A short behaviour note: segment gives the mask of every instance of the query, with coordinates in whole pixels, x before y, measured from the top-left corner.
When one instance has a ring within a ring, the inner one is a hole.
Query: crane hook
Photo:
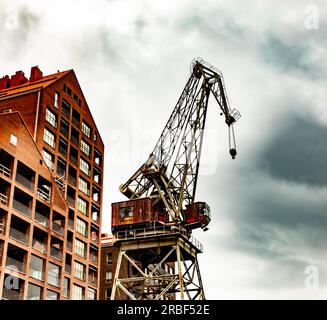
[[[228,131],[229,145],[229,152],[232,158],[232,159],[236,159],[235,158],[237,154],[236,148],[236,144],[234,130],[233,125],[232,125],[228,127]]]

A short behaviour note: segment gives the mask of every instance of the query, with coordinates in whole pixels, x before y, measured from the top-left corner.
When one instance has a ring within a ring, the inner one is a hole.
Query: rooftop
[[[42,73],[39,68],[36,66],[31,68],[30,79],[26,78],[23,71],[18,71],[10,77],[6,75],[0,78],[0,99],[9,96],[25,92],[32,91],[44,88],[50,85],[57,80],[62,77],[69,73],[71,70],[60,72],[58,71],[57,73],[45,76],[44,77]]]

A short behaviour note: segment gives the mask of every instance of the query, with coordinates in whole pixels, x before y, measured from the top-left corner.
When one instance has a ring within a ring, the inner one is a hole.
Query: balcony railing
[[[73,185],[76,186],[76,177],[74,177],[70,175],[68,175],[68,182]]]
[[[60,261],[62,261],[62,256],[63,256],[62,252],[58,249],[54,247],[51,247],[50,252],[50,256]]]
[[[65,267],[65,273],[70,274],[71,274],[71,265],[66,264]]]
[[[99,239],[98,235],[92,235],[91,237],[91,241],[98,243],[99,243]]]
[[[69,134],[68,129],[62,126],[60,128],[60,132],[66,137],[68,137]]]
[[[12,227],[11,226],[9,234],[10,238],[11,238],[17,241],[26,245],[28,244],[28,234],[20,231]]]
[[[4,288],[3,290],[2,299],[5,300],[23,300],[23,294],[19,291],[13,290],[15,289],[10,289]]]
[[[41,199],[47,202],[50,202],[50,194],[39,188],[37,190],[37,196]]]
[[[73,124],[77,127],[79,128],[80,120],[81,119],[78,119],[73,116],[72,119]]]
[[[70,108],[66,107],[63,103],[62,110],[62,114],[69,119],[70,119]]]
[[[72,197],[70,196],[68,194],[66,199],[68,203],[69,204],[73,207],[75,207],[75,199]]]
[[[5,234],[5,224],[2,222],[0,222],[0,234],[3,235]]]
[[[31,217],[31,210],[29,206],[27,206],[19,201],[15,199],[13,201],[13,208],[23,214],[29,217]]]
[[[56,232],[62,235],[64,235],[64,227],[63,227],[60,225],[54,222],[52,224],[52,229]]]
[[[68,251],[72,251],[72,242],[71,241],[67,241],[66,246],[66,247]]]
[[[35,239],[33,239],[33,249],[34,249],[41,252],[42,253],[46,253],[47,251],[47,244],[43,242],[39,241]]]
[[[67,146],[66,148],[63,146],[59,144],[59,148],[58,149],[60,154],[64,156],[65,158],[67,155]]]
[[[44,227],[48,227],[49,225],[49,219],[45,216],[37,212],[35,212],[35,221],[40,224],[44,226]]]
[[[10,178],[11,176],[11,170],[5,166],[1,164],[0,165],[0,174],[4,175]]]
[[[90,253],[90,259],[93,263],[98,264],[98,255],[92,254],[94,253]]]
[[[97,278],[94,277],[90,275],[89,276],[88,282],[93,285],[97,285]]]
[[[25,273],[26,269],[26,266],[24,262],[10,257],[9,256],[7,257],[6,268],[8,269],[22,273]]]
[[[69,158],[72,164],[77,165],[77,157],[76,157],[72,155],[71,154]]]
[[[7,196],[4,194],[0,193],[0,203],[7,206],[8,204],[8,196]]]
[[[74,220],[72,219],[68,219],[68,226],[72,228],[74,228]]]
[[[22,185],[31,190],[35,189],[34,188],[34,182],[30,180],[24,176],[17,172],[16,175],[16,181],[20,183]]]
[[[79,141],[78,137],[77,137],[73,135],[71,135],[71,140],[70,138],[71,143],[72,143],[76,146],[78,146]]]

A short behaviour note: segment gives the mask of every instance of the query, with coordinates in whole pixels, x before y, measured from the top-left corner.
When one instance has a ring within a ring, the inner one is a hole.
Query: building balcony
[[[62,261],[63,257],[63,256],[62,252],[58,249],[54,247],[51,247],[50,250],[50,256],[57,260]]]
[[[49,219],[45,216],[40,213],[36,212],[35,213],[35,221],[41,225],[45,227],[48,227],[49,225]]]
[[[63,236],[64,234],[65,228],[60,225],[54,222],[52,224],[52,230],[58,233]]]
[[[74,220],[72,219],[68,219],[68,225],[70,228],[74,228]]]
[[[11,170],[5,166],[0,163],[0,174],[1,174],[9,178],[11,177]]]
[[[11,239],[13,239],[25,245],[28,245],[28,233],[25,233],[21,231],[14,228],[15,227],[10,227],[9,235]]]
[[[6,268],[13,271],[19,272],[25,274],[26,270],[26,264],[22,261],[16,259],[8,256],[7,259],[6,264]]]
[[[37,197],[46,202],[50,202],[50,196],[49,192],[47,192],[43,190],[38,188],[37,191]]]
[[[71,274],[71,265],[66,264],[65,267],[65,273],[67,274]]]
[[[14,157],[2,149],[0,151],[0,175],[7,176],[5,177],[11,178],[12,174],[11,168],[13,167]]]
[[[14,199],[13,202],[13,208],[17,211],[29,217],[31,217],[31,213],[32,213],[30,206],[25,204],[21,202],[17,199]]]
[[[22,292],[14,290],[15,289],[9,289],[5,288],[3,289],[2,298],[4,300],[23,300],[23,296]]]
[[[98,255],[96,255],[92,253],[90,253],[90,258],[91,262],[92,262],[96,264],[98,264]]]
[[[30,179],[17,172],[16,175],[16,181],[20,184],[27,188],[28,189],[32,191],[34,190],[34,182]]]
[[[4,235],[5,233],[5,224],[2,222],[0,222],[0,235]]]
[[[93,276],[89,275],[88,283],[95,286],[97,285],[97,278],[91,277]]]
[[[33,249],[34,249],[40,252],[45,254],[47,251],[47,243],[45,243],[41,241],[39,241],[35,239],[33,239]]]
[[[4,195],[6,194],[0,193],[0,203],[6,206],[8,206],[8,202],[9,200],[8,196]]]

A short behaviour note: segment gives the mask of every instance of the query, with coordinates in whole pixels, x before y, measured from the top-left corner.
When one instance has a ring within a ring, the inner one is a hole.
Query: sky
[[[327,168],[326,163],[327,113],[326,109],[327,49],[327,5],[325,1],[312,0],[258,1],[181,0],[177,1],[129,0],[64,0],[0,0],[0,75],[13,74],[17,70],[24,70],[28,75],[31,66],[38,65],[45,75],[69,69],[75,71],[106,147],[103,216],[103,231],[110,232],[111,203],[125,199],[117,190],[147,158],[154,146],[190,74],[190,62],[198,56],[222,70],[231,107],[239,110],[242,116],[235,126],[238,155],[234,161],[229,157],[227,130],[216,104],[211,100],[209,107],[196,198],[209,204],[213,213],[208,232],[196,231],[194,235],[204,246],[204,253],[198,256],[207,299],[327,299],[327,293]]]

